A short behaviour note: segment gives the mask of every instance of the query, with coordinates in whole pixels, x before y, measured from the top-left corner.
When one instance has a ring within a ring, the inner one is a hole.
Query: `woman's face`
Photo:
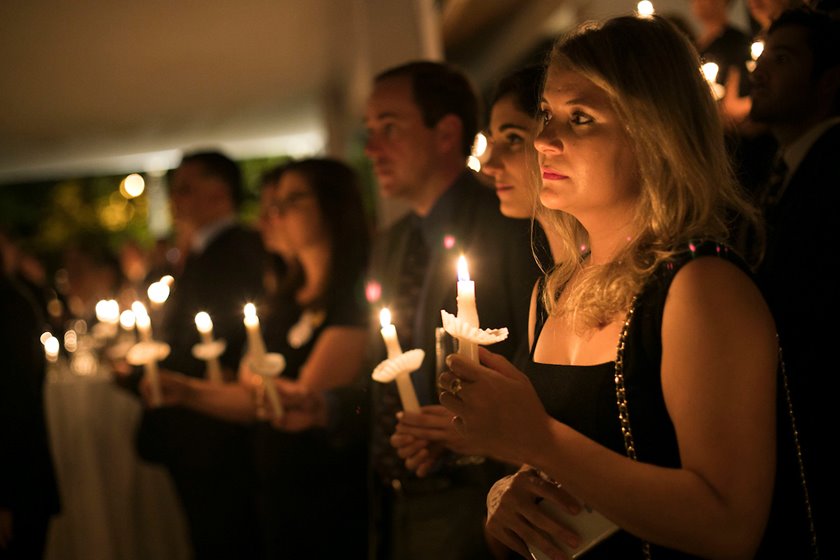
[[[286,257],[294,257],[307,248],[324,241],[327,235],[323,217],[316,198],[304,176],[294,171],[288,171],[283,173],[274,191],[269,205],[267,233],[266,237],[268,250]]]
[[[538,122],[518,107],[512,94],[498,100],[491,109],[488,142],[488,157],[482,166],[482,171],[493,178],[502,214],[514,218],[527,218],[532,216],[537,195],[531,182],[537,175],[537,167],[536,155],[532,148],[538,126]]]
[[[606,92],[581,75],[553,64],[549,67],[540,106],[542,125],[534,143],[537,150],[542,180],[539,199],[547,208],[564,211],[573,215],[586,225],[586,221],[592,218],[614,223],[625,223],[632,218],[639,195],[639,182],[635,155],[629,138],[612,105]]]

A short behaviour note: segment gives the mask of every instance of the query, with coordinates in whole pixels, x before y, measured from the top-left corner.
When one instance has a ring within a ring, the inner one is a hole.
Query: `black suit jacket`
[[[838,359],[835,352],[840,336],[838,327],[837,280],[835,275],[837,214],[840,198],[840,125],[834,125],[817,140],[792,176],[782,197],[777,204],[766,209],[767,243],[766,256],[757,271],[757,280],[774,316],[782,347],[805,465],[814,515],[824,557],[834,557],[828,551],[836,551],[828,523],[829,495],[836,490],[828,452],[833,443],[827,435],[837,422],[827,414],[835,406],[828,400],[833,396]],[[790,421],[785,400],[784,387],[780,387],[780,407],[778,414],[780,433],[777,482],[792,490],[778,508],[786,512],[802,510],[803,500],[792,443],[789,438]],[[792,530],[788,521],[773,525],[779,519],[775,512],[771,520],[769,534],[779,537],[802,534]],[[778,554],[781,547],[777,542],[771,552]]]
[[[161,367],[196,377],[204,377],[205,363],[192,357],[192,347],[201,340],[194,321],[196,312],[207,311],[213,320],[214,338],[226,340],[227,347],[220,359],[223,365],[237,371],[246,336],[243,321],[244,303],[257,301],[261,295],[264,255],[258,233],[236,225],[223,231],[213,238],[201,254],[188,257],[183,271],[175,281],[172,294],[163,309],[163,324],[155,329],[155,336],[171,346],[171,354],[161,363]],[[245,453],[245,428],[207,416],[178,408],[146,409],[138,436],[139,451],[145,459],[163,462],[175,470],[212,469],[229,453],[231,445]]]

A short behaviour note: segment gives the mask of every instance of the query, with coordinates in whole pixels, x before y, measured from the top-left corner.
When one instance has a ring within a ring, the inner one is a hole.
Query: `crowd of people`
[[[499,80],[489,104],[481,177],[465,166],[481,121],[477,96],[465,74],[447,63],[414,60],[376,75],[365,107],[366,153],[382,196],[407,203],[408,213],[385,230],[373,231],[356,172],[344,162],[324,157],[290,161],[262,176],[257,231],[238,221],[242,177],[236,163],[217,150],[187,153],[171,177],[171,207],[182,252],[171,295],[156,320],[155,332],[171,349],[154,380],[141,368],[113,363],[120,384],[146,403],[136,437],[138,456],[168,468],[187,519],[194,558],[362,558],[395,559],[565,558],[584,550],[586,558],[834,557],[836,547],[827,531],[828,464],[824,426],[833,329],[819,319],[833,308],[827,242],[840,171],[840,31],[838,21],[822,11],[801,7],[775,13],[761,32],[765,49],[752,71],[734,50],[750,47],[725,21],[725,2],[696,2],[695,11],[705,26],[699,39],[690,38],[665,18],[630,16],[583,24],[557,40],[545,64],[518,69]],[[8,269],[3,282],[3,352],[23,375],[0,376],[0,431],[27,463],[0,462],[0,558],[39,557],[48,518],[59,508],[54,486],[42,484],[50,469],[37,402],[43,380],[37,305]],[[457,314],[464,298],[456,286],[456,258],[467,256],[481,328],[507,328],[507,338],[470,356],[446,351],[451,342],[441,328],[441,311]],[[423,359],[410,376],[420,409],[403,410],[397,385],[372,380],[371,371],[389,357],[378,317],[387,306],[402,349],[423,349]],[[225,340],[221,381],[207,376],[207,362],[194,357],[199,311],[210,313],[216,338]],[[747,112],[733,119],[700,70],[703,54],[721,57],[727,84],[748,100]],[[771,137],[775,164],[762,166],[733,150],[732,132],[760,130]],[[259,335],[242,323],[245,303],[256,304]],[[282,355],[282,364],[267,375],[267,355]]]

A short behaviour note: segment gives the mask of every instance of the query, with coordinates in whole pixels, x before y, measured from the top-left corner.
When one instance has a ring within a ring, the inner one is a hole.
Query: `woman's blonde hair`
[[[620,17],[600,23],[585,23],[555,43],[548,62],[582,75],[607,93],[634,149],[637,169],[626,171],[639,175],[640,193],[634,221],[635,236],[610,264],[581,268],[582,253],[588,245],[587,232],[574,217],[561,211],[541,210],[543,222],[556,228],[563,239],[561,254],[554,256],[558,264],[547,276],[544,303],[551,314],[572,313],[576,326],[582,329],[610,323],[619,312],[624,312],[655,268],[664,260],[687,248],[692,240],[727,241],[734,218],[755,221],[756,211],[745,201],[734,178],[724,144],[724,132],[710,88],[702,74],[698,54],[683,34],[663,18]],[[574,272],[580,270],[582,276],[570,288],[561,306],[556,299]]]

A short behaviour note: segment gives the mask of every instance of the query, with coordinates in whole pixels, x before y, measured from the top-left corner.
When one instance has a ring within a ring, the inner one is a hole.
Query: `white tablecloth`
[[[85,377],[72,374],[65,367],[53,365],[45,387],[46,413],[62,504],[62,513],[53,519],[48,535],[46,560],[105,560],[186,559],[190,556],[185,521],[170,478],[164,467],[143,462],[137,457],[134,447],[134,433],[140,418],[141,404],[134,396],[114,384],[107,372]]]

